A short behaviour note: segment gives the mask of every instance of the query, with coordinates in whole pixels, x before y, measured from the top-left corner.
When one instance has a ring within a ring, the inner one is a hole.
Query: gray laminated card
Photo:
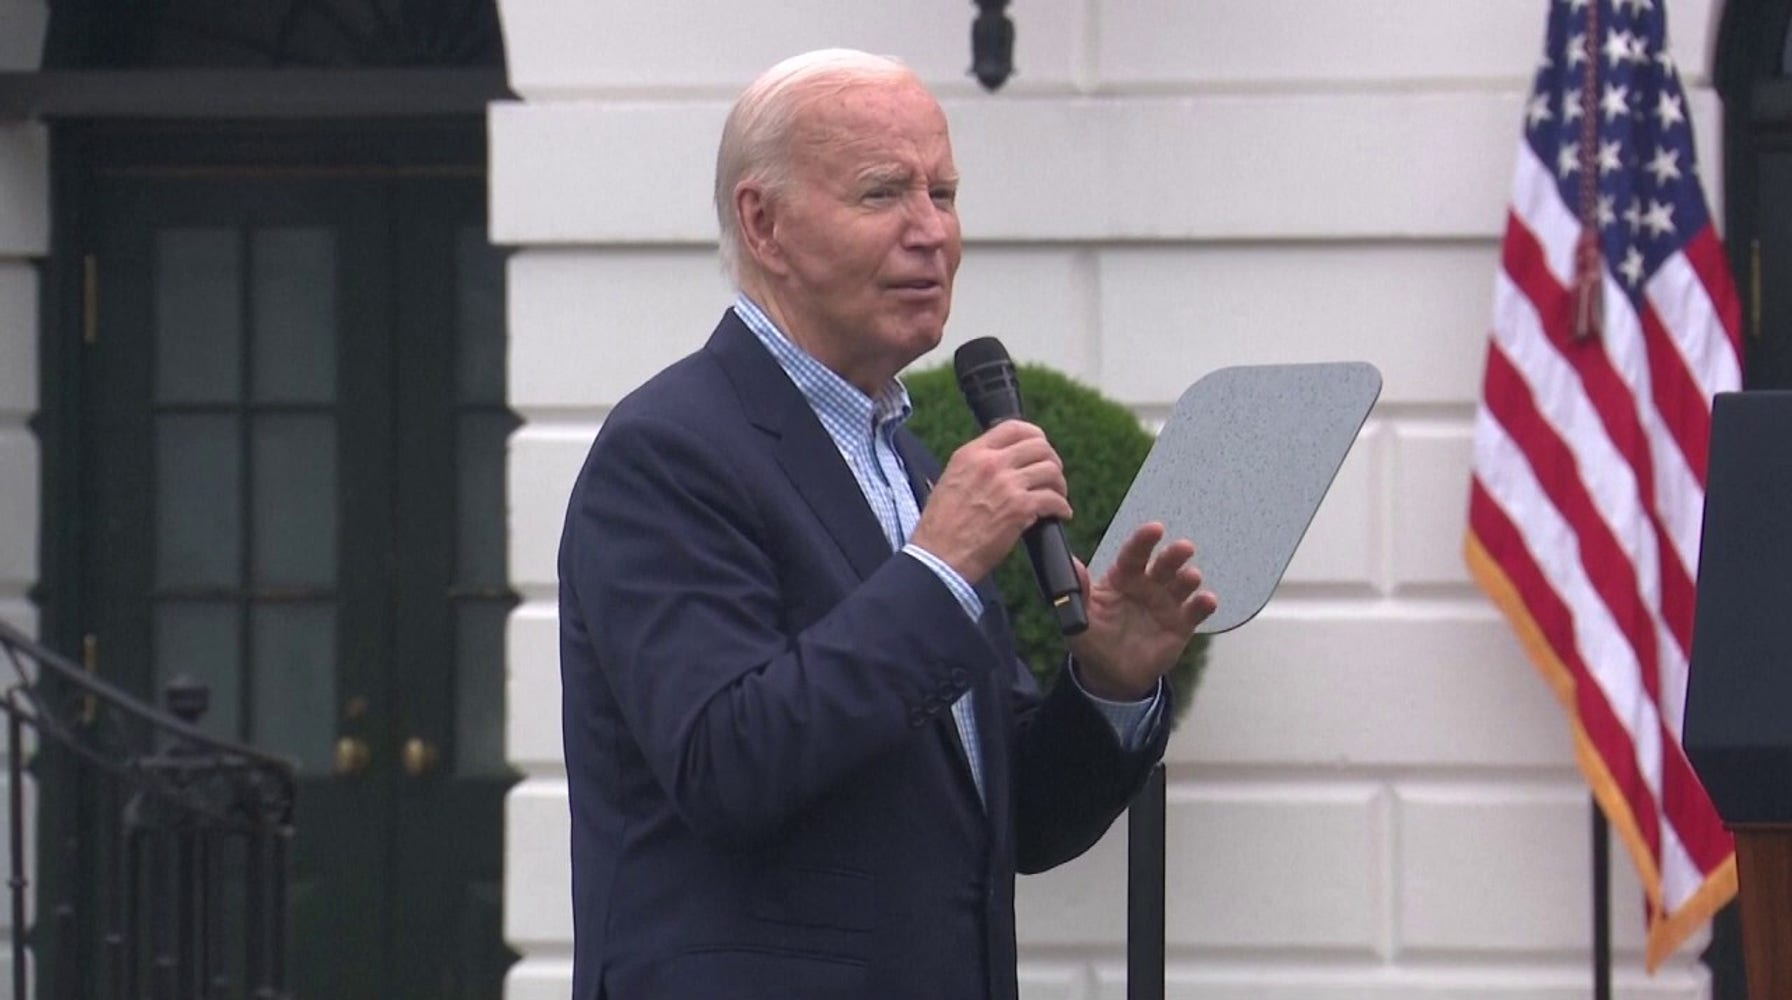
[[[1196,632],[1221,633],[1249,621],[1268,601],[1381,390],[1381,374],[1370,364],[1359,362],[1230,367],[1206,375],[1183,393],[1112,521],[1090,564],[1095,576],[1107,571],[1123,542],[1138,525],[1156,520],[1166,526],[1168,539],[1187,538],[1196,544],[1195,562],[1219,600],[1218,610]]]

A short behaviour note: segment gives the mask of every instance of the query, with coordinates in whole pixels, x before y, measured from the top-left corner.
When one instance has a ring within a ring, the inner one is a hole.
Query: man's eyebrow
[[[859,175],[859,181],[867,186],[894,185],[905,186],[914,182],[917,175],[915,171],[908,167],[894,165],[869,168]],[[945,186],[956,187],[960,184],[960,176],[956,172],[934,178],[930,182],[929,187]]]
[[[869,184],[901,184],[906,183],[912,179],[914,173],[909,168],[895,165],[871,167],[860,174],[860,181]]]

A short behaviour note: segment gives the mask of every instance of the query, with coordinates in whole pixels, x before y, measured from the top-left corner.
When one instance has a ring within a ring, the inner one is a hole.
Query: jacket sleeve
[[[944,710],[995,662],[994,650],[932,571],[910,556],[892,556],[865,580],[788,579],[794,546],[817,544],[816,537],[793,537],[790,517],[776,518],[727,447],[670,420],[613,418],[600,434],[574,491],[560,553],[563,594],[587,633],[600,671],[653,774],[683,818],[703,837],[737,846],[764,840],[877,755],[890,751]]]
[[[1016,687],[1034,692],[1029,700],[1017,689],[1014,703],[1029,706],[1017,720],[1013,761],[1016,822],[1016,868],[1023,873],[1041,872],[1080,856],[1104,834],[1142,788],[1152,767],[1163,755],[1170,729],[1167,686],[1161,695],[1166,701],[1138,750],[1124,750],[1110,724],[1069,677],[1061,673],[1049,694],[1040,700],[1029,671],[1019,663]]]

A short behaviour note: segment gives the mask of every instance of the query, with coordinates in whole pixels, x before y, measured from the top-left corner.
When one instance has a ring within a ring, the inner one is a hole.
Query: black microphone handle
[[[1072,551],[1061,522],[1055,518],[1041,518],[1023,532],[1022,538],[1041,594],[1051,607],[1063,636],[1073,636],[1086,631],[1088,624],[1081,588],[1075,572]],[[1025,419],[1017,413],[1011,416],[1001,416],[989,422],[989,428],[1008,419]]]
[[[1088,623],[1080,585],[1076,577],[1072,555],[1062,524],[1055,518],[1042,519],[1024,531],[1023,539],[1041,591],[1051,605],[1062,634],[1068,636],[1080,634],[1087,629]]]

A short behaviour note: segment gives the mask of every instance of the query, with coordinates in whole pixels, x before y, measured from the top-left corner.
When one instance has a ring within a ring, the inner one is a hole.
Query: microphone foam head
[[[1001,342],[991,336],[968,341],[958,349],[954,358],[955,372],[960,389],[980,426],[987,428],[1002,420],[1023,416],[1023,407],[1016,370]]]
[[[981,337],[967,342],[958,348],[954,356],[954,367],[956,375],[962,381],[967,374],[990,364],[1011,364],[1009,355],[1002,343],[996,337]]]

